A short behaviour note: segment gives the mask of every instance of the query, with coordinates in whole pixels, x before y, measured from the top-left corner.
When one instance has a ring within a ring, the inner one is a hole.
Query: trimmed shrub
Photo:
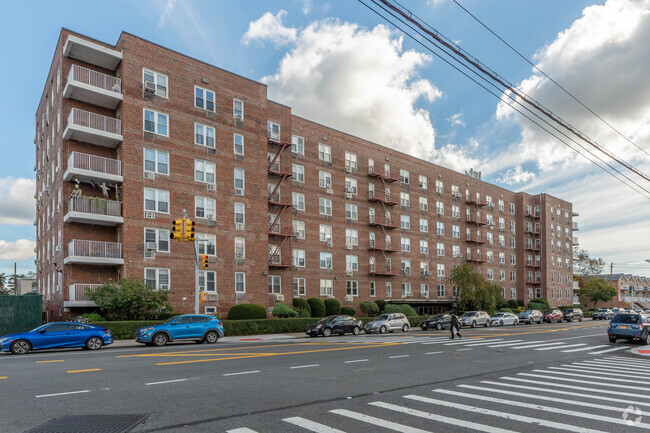
[[[338,300],[334,299],[326,299],[324,302],[325,310],[325,314],[326,316],[335,315],[341,314],[341,306]]]
[[[545,306],[545,310],[549,310],[550,309],[550,305],[549,304],[545,299],[541,298],[535,298],[530,301],[531,303],[535,303],[544,304]]]
[[[321,299],[317,298],[309,298],[307,301],[310,307],[312,317],[324,317],[325,315],[325,305],[323,301]]]
[[[372,317],[376,316],[379,312],[379,308],[377,304],[374,302],[370,301],[360,302],[360,310],[367,315],[367,316]]]
[[[513,313],[512,309],[510,308],[501,308],[497,311],[502,312]]]
[[[388,303],[384,300],[379,299],[374,302],[377,304],[380,313],[383,312],[387,304]]]
[[[231,308],[228,314],[228,320],[242,320],[259,319],[263,319],[267,318],[266,310],[263,306],[255,304],[238,304]]]
[[[519,305],[518,304],[516,300],[512,299],[511,299],[507,301],[508,307],[508,308],[513,309],[517,309]]]
[[[545,304],[536,302],[530,302],[528,306],[528,309],[533,310],[539,310],[543,312],[544,311],[547,309]]]
[[[81,317],[88,320],[89,323],[103,321],[105,320],[102,316],[95,312],[90,312],[92,313],[84,313]]]
[[[519,307],[524,307],[525,305],[524,301],[520,299],[519,300],[518,298],[517,303]]]
[[[306,310],[302,309],[295,309],[294,307],[294,311],[296,311],[297,315],[297,317],[303,318],[307,318],[311,317],[311,313]]]
[[[387,304],[383,311],[385,313],[401,313],[407,316],[417,316],[416,312],[410,305],[406,304]]]
[[[307,312],[308,314],[309,315],[305,317],[311,317],[311,308],[308,302],[305,300],[301,298],[294,297],[293,300],[293,306],[296,311],[300,314],[300,310],[303,310]]]
[[[354,308],[348,307],[342,307],[340,311],[340,315],[341,314],[352,316],[355,316],[356,312]]]
[[[290,317],[297,317],[298,313],[293,309],[284,303],[277,303],[274,307],[271,314],[275,317],[285,318]]]

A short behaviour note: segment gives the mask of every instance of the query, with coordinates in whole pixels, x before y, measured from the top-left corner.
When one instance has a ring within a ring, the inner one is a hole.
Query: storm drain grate
[[[139,424],[145,421],[149,415],[135,414],[127,414],[123,415],[87,415],[67,416],[60,418],[53,419],[47,422],[25,432],[26,433],[126,433],[130,431]]]

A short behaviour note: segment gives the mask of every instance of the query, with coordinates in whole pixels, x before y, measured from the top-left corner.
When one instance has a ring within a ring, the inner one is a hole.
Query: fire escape
[[[487,220],[483,219],[480,209],[489,203],[482,201],[480,193],[476,194],[475,199],[468,191],[465,197],[465,202],[467,205],[466,222],[469,224],[476,224],[477,229],[475,234],[467,233],[466,242],[472,244],[476,244],[475,254],[472,254],[469,250],[466,258],[467,262],[473,263],[480,265],[487,262],[486,258],[483,256],[483,252],[480,248],[482,245],[487,243],[487,239],[483,239],[482,233],[480,231],[481,226],[488,225]],[[472,205],[476,206],[476,210],[470,209],[468,205]]]
[[[536,253],[540,252],[541,238],[541,216],[540,212],[541,204],[541,198],[540,201],[531,205],[531,210],[526,210],[525,230],[527,246],[525,249],[533,251],[534,256],[532,260],[526,260],[526,266],[535,276],[531,279],[526,280],[529,284],[537,286],[542,284],[541,273],[541,260],[537,260],[539,256]],[[532,239],[527,236],[529,235],[533,235]]]
[[[268,140],[268,144],[269,148],[267,156],[268,165],[267,168],[269,178],[268,183],[268,203],[269,211],[268,234],[268,264],[269,268],[289,268],[293,267],[293,262],[290,254],[281,255],[282,248],[288,242],[288,251],[292,251],[292,243],[293,231],[283,231],[281,221],[282,216],[292,205],[291,201],[281,197],[281,184],[288,178],[292,176],[291,171],[284,171],[281,162],[280,156],[285,149],[291,146],[291,143],[281,142],[279,134],[269,133]]]
[[[380,232],[383,236],[384,243],[383,247],[377,245],[377,239],[372,241],[369,250],[373,252],[370,274],[377,276],[393,276],[398,275],[391,270],[392,264],[388,255],[398,251],[391,243],[389,231],[398,227],[393,224],[390,209],[398,203],[392,199],[390,189],[387,185],[399,179],[390,176],[390,169],[385,169],[383,174],[376,172],[373,166],[369,166],[368,177],[377,179],[379,183],[374,185],[369,191],[369,195],[368,200],[373,203],[379,203],[379,208],[370,208],[372,212],[369,217],[369,227],[380,227]],[[381,259],[379,263],[377,259]]]

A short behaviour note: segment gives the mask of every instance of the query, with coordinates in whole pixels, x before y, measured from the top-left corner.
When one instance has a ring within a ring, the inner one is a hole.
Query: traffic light
[[[184,229],[183,240],[193,242],[195,239],[195,222],[189,219],[190,218],[185,218],[184,220],[185,224],[184,225]]]
[[[207,300],[207,293],[203,292],[201,292],[199,297],[199,301],[202,302],[206,302]]]
[[[207,269],[208,267],[208,256],[204,254],[200,254],[199,256],[200,264],[201,269]]]
[[[170,234],[170,238],[173,240],[182,240],[184,239],[183,232],[183,221],[182,219],[178,219],[173,221],[173,225],[172,230]]]

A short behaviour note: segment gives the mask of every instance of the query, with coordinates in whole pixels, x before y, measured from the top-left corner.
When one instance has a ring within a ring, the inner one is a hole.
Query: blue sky
[[[124,30],[241,75],[268,83],[270,98],[293,107],[295,113],[458,170],[473,168],[483,170],[484,179],[508,188],[536,193],[544,191],[573,202],[579,216],[581,247],[615,264],[615,271],[650,275],[650,268],[642,262],[650,256],[649,202],[515,115],[491,95],[413,42],[355,0],[215,1],[111,1],[62,1],[4,2],[0,16],[4,68],[0,88],[4,103],[0,105],[0,150],[0,272],[9,272],[17,260],[20,273],[32,269],[31,242],[35,241],[30,180],[34,178],[34,115],[61,26],[113,44]],[[645,37],[650,30],[650,3],[646,1],[547,0],[543,2],[458,0],[516,48],[643,147],[650,152],[650,86],[646,80],[650,51]],[[450,0],[417,1],[403,0],[402,4],[500,74],[646,172],[650,172],[649,156],[638,152],[532,72],[532,67],[503,45]],[[372,75],[377,84],[360,90],[355,84]],[[371,109],[378,114],[372,120],[365,114]]]

